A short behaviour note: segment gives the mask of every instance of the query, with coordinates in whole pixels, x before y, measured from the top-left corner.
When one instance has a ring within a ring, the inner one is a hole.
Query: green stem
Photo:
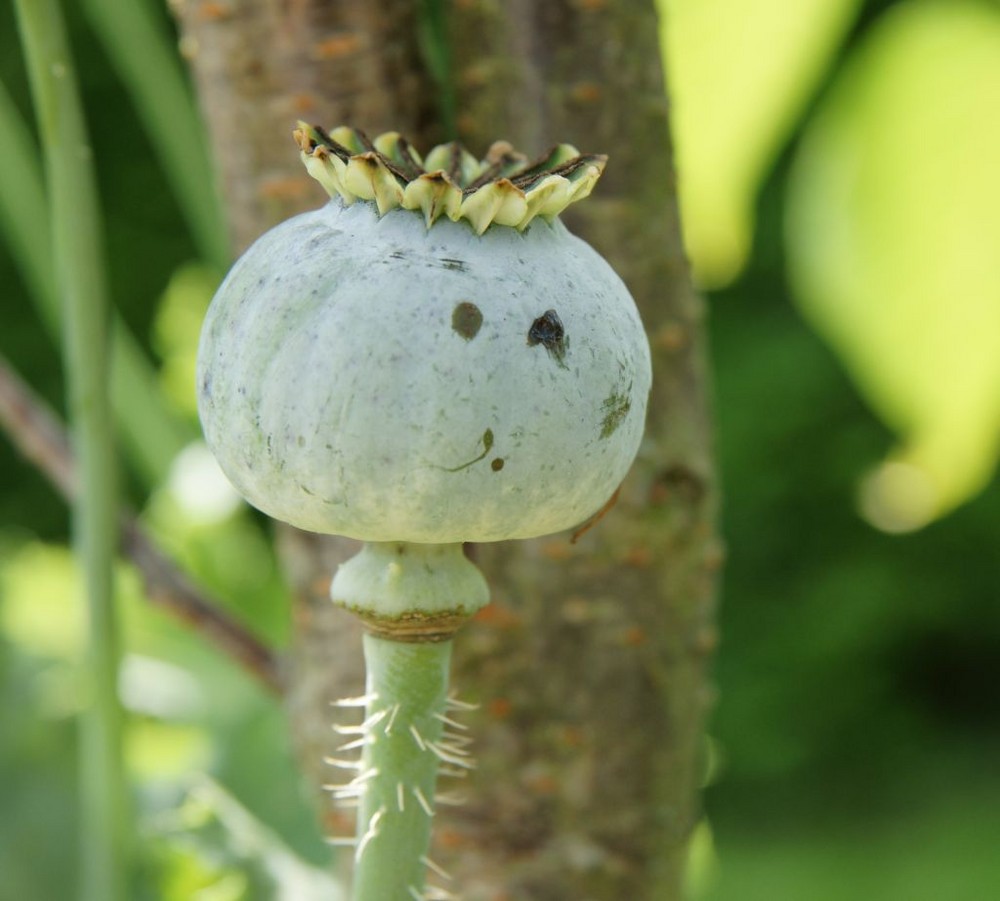
[[[332,600],[363,617],[370,632],[363,637],[367,679],[365,697],[340,703],[345,706],[365,705],[365,719],[360,727],[339,727],[348,737],[342,752],[361,746],[360,760],[334,759],[330,763],[356,771],[355,778],[334,789],[334,800],[358,803],[353,901],[419,901],[448,894],[424,888],[429,871],[440,881],[447,877],[428,857],[437,778],[440,768],[462,774],[472,765],[461,726],[454,720],[454,711],[465,706],[447,697],[452,637],[463,621],[488,602],[488,588],[479,570],[464,556],[461,545],[425,545],[371,542],[338,570],[331,587]]]
[[[366,635],[363,640],[368,682],[364,732],[365,744],[355,785],[343,791],[360,793],[353,901],[412,901],[424,895],[438,767],[450,746],[441,747],[446,710],[451,641],[428,644],[402,642]]]
[[[128,853],[127,794],[122,755],[123,718],[116,688],[120,650],[113,594],[113,565],[118,528],[117,490],[108,379],[108,305],[97,195],[89,145],[61,11],[56,0],[15,0],[46,162],[56,271],[65,306],[64,348],[70,422],[81,478],[81,490],[73,510],[74,545],[84,573],[89,625],[85,696],[90,703],[82,712],[80,743],[82,826],[81,898],[90,901],[125,901]]]

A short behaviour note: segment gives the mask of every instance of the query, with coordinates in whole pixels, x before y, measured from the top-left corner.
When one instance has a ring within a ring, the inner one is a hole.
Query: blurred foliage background
[[[693,847],[692,892],[715,901],[873,899],[978,901],[999,893],[1000,684],[1000,488],[992,482],[1000,420],[1000,6],[988,0],[661,0],[686,238],[697,279],[708,295],[728,563],[721,616],[724,638],[716,670],[720,699],[711,730],[705,823]],[[192,112],[167,12],[153,1],[126,5],[142,12],[137,22],[107,18],[108,3],[67,6],[100,182],[113,300],[149,365],[155,413],[125,445],[129,501],[166,549],[256,632],[280,648],[287,632],[287,602],[262,523],[220,487],[197,444],[174,454],[196,436],[192,361],[200,319],[222,270],[221,225],[190,170],[206,166],[197,136],[164,153],[163,135]],[[136,573],[123,563],[119,574],[127,644],[121,691],[129,713],[128,760],[138,785],[144,897],[206,900],[337,897],[323,869],[328,859],[289,752],[280,704],[233,663],[144,601]],[[49,484],[3,440],[0,456],[0,901],[71,898],[76,866],[74,722],[80,631],[65,507]],[[0,283],[4,291],[0,352],[57,411],[64,403],[58,344],[46,308],[45,222],[28,91],[11,8],[0,4]],[[124,405],[150,413],[134,379]],[[127,39],[141,52],[131,61],[108,49]]]

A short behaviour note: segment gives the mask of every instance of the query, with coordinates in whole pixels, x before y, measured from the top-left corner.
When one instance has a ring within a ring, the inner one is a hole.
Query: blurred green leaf
[[[157,887],[161,901],[246,901],[248,889],[247,880],[243,873],[222,868],[203,858],[194,848],[177,845],[162,845],[158,847],[156,866],[158,872]]]
[[[37,157],[37,144],[27,124],[12,100],[4,84],[0,82],[0,209],[0,227],[13,255],[20,263],[26,281],[34,294],[40,299],[47,324],[54,330],[59,320],[58,295],[53,264],[48,210],[41,167]]]
[[[658,0],[662,15],[662,40],[671,98],[682,220],[686,246],[698,283],[711,287],[726,284],[739,273],[747,259],[753,235],[753,210],[759,187],[822,74],[826,71],[857,10],[860,0],[801,0],[792,4],[781,0]]]
[[[718,879],[719,862],[715,847],[714,839],[710,823],[704,817],[695,827],[689,840],[684,885],[684,896],[689,901],[701,901],[709,896]]]
[[[789,263],[803,314],[837,351],[870,404],[899,437],[900,446],[863,488],[862,510],[873,523],[891,532],[918,528],[973,495],[985,485],[993,471],[1000,437],[1000,74],[1000,10],[990,3],[929,1],[901,4],[883,17],[845,68],[804,138],[789,185],[787,219]]]
[[[51,334],[59,335],[62,318],[62,299],[56,282],[49,214],[37,144],[23,118],[0,82],[0,229],[30,288],[41,318]],[[168,411],[157,390],[157,379],[149,359],[124,323],[116,317],[112,339],[112,404],[130,460],[136,465],[149,487],[164,479],[173,459],[193,433],[193,429]]]
[[[150,718],[133,720],[127,733],[126,756],[130,770],[137,778],[151,782],[182,778],[194,771],[203,770],[210,759],[210,738],[205,730],[194,725],[169,723]]]
[[[143,518],[144,523],[157,541],[183,569],[196,574],[198,581],[236,612],[273,646],[279,646],[287,642],[290,632],[289,597],[268,536],[260,527],[244,503],[237,512],[222,519],[204,516],[199,512],[185,509],[186,501],[179,489],[179,475],[153,494]],[[187,451],[180,462],[191,457]],[[216,479],[225,479],[219,472]]]
[[[231,262],[219,199],[216,193],[202,125],[167,23],[160,9],[148,0],[85,0],[83,6],[111,61],[132,97],[137,112],[149,136],[205,260],[222,270]]]
[[[155,349],[163,362],[160,374],[162,388],[175,409],[193,417],[197,415],[195,375],[197,350],[202,322],[212,297],[219,284],[219,278],[213,270],[198,263],[180,267],[173,275],[160,302],[154,324],[153,340]]]
[[[225,809],[242,811],[260,834],[276,844],[274,874],[289,860],[289,886],[297,886],[301,871],[325,864],[330,854],[318,836],[317,817],[293,759],[280,700],[269,695],[234,661],[219,654],[215,646],[144,599],[141,582],[132,567],[122,564],[117,574],[117,592],[122,614],[125,657],[118,689],[129,716],[126,751],[130,774],[139,788],[139,811],[145,823],[174,814],[190,787],[193,774],[206,773],[223,785],[231,803]],[[0,806],[8,816],[0,817],[0,826],[26,830],[10,847],[19,848],[32,841],[46,819],[66,820],[75,810],[76,799],[69,783],[76,769],[65,737],[82,702],[79,673],[82,628],[76,597],[80,589],[79,573],[67,548],[61,545],[6,540],[0,549],[0,702],[0,757]],[[74,855],[75,850],[34,848],[22,854],[15,872],[4,866],[7,832],[0,827],[0,869],[10,885],[25,885],[24,894],[4,895],[4,880],[0,879],[0,901],[31,901],[70,896],[69,891],[34,894],[37,887],[54,881],[32,876],[50,858]],[[212,872],[204,891],[231,890],[239,874],[260,869],[243,851]],[[273,585],[267,617],[285,609],[280,588]],[[235,896],[269,901],[280,896],[270,889]],[[227,525],[238,533],[251,527],[244,517],[236,517]],[[28,817],[23,813],[32,803],[48,805]],[[266,606],[261,584],[254,585],[262,608]],[[211,531],[218,537],[228,526],[219,523]],[[156,894],[156,899],[202,897]]]
[[[74,717],[64,704],[61,712],[52,709],[52,675],[66,687],[68,681],[48,663],[21,653],[0,633],[0,827],[0,901],[49,901],[73,897],[77,873],[77,835],[79,827],[74,779],[76,773]]]
[[[215,873],[214,894],[182,895],[167,895],[168,900],[185,901],[190,897],[206,901],[312,901],[343,901],[346,897],[345,888],[328,873],[297,856],[274,832],[261,822],[220,784],[210,779],[202,779],[192,788],[174,816],[161,822],[161,835],[179,848],[186,848],[193,859],[186,868],[204,882],[207,874]]]
[[[5,551],[0,569],[0,596],[4,600],[0,610],[0,631],[24,648],[39,656],[74,661],[78,659],[82,650],[81,631],[83,627],[83,615],[76,600],[79,583],[78,573],[70,549],[63,545],[49,545],[38,542],[32,542]]]

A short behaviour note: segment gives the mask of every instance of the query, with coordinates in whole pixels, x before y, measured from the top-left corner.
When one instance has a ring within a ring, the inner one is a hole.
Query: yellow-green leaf
[[[874,524],[893,532],[917,528],[974,494],[987,482],[995,465],[1000,427],[1000,12],[994,5],[963,0],[927,0],[899,5],[879,21],[840,77],[804,139],[788,188],[788,249],[792,277],[802,311],[839,354],[871,406],[899,436],[900,447],[862,489],[862,510]]]
[[[658,0],[663,20],[662,38],[670,90],[685,242],[697,281],[704,286],[719,286],[731,280],[743,267],[752,242],[754,205],[758,189],[851,22],[860,2],[853,0]]]

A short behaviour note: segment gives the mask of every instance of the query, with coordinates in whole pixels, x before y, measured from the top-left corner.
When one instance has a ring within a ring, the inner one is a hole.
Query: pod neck
[[[461,544],[418,544],[402,542],[368,542],[355,556],[339,567],[331,585],[331,597],[334,603],[360,616],[368,632],[380,638],[408,642],[436,642],[449,640],[466,620],[489,602],[489,590],[482,572],[465,556]]]

